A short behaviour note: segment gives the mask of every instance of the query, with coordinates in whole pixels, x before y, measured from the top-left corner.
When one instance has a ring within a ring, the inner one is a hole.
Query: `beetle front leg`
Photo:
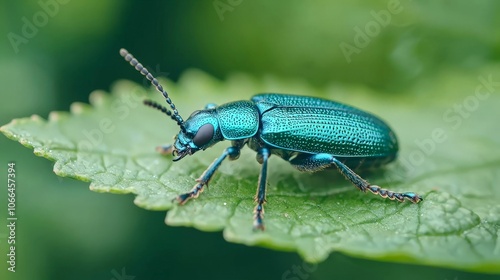
[[[258,181],[258,186],[256,195],[255,200],[257,204],[254,210],[254,230],[264,230],[263,218],[264,210],[263,205],[266,201],[267,172],[267,166],[268,160],[270,153],[269,149],[265,148],[260,148],[257,153],[257,161],[262,164],[261,170]]]
[[[384,198],[388,198],[392,200],[397,200],[402,202],[406,199],[415,203],[419,202],[424,199],[419,195],[413,192],[405,192],[403,193],[395,192],[378,187],[380,186],[370,184],[353,171],[347,166],[338,160],[333,156],[329,154],[314,154],[316,155],[299,156],[290,160],[290,163],[300,170],[303,171],[313,172],[318,171],[330,166],[334,165],[344,177],[352,183],[359,189],[364,192],[369,191],[375,194],[377,194]]]
[[[190,192],[182,194],[176,197],[176,199],[181,205],[187,202],[189,199],[198,197],[203,190],[205,185],[207,186],[212,177],[221,164],[226,158],[228,155],[231,160],[237,159],[240,154],[241,145],[235,145],[225,149],[221,156],[214,160],[214,161],[203,173],[196,181],[197,183]]]

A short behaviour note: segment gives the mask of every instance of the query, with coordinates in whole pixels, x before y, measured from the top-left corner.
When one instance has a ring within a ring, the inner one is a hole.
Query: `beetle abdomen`
[[[261,117],[262,128],[261,133],[261,138],[265,143],[274,147],[306,153],[326,153],[345,158],[356,157],[378,157],[387,158],[395,156],[398,150],[398,146],[396,136],[392,131],[383,121],[368,113],[349,110],[335,109],[320,107],[275,107],[263,113]]]

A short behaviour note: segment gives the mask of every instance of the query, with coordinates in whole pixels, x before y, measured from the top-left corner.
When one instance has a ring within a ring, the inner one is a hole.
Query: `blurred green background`
[[[45,118],[52,110],[67,110],[73,101],[87,102],[89,93],[96,89],[108,89],[113,81],[124,78],[137,81],[141,79],[118,55],[119,48],[126,47],[154,72],[175,80],[188,68],[198,68],[221,79],[234,72],[244,72],[260,77],[270,74],[289,79],[300,79],[319,87],[332,83],[355,84],[384,93],[383,99],[393,94],[402,94],[415,83],[451,69],[474,75],[477,68],[500,62],[500,1],[387,1],[264,1],[232,0],[210,1],[88,1],[66,0],[16,1],[1,0],[0,5],[0,76],[1,86],[0,124],[8,123],[11,119],[38,114]],[[88,183],[58,177],[53,174],[51,162],[34,156],[32,151],[4,137],[0,137],[4,182],[8,162],[15,161],[17,168],[17,273],[8,273],[5,254],[7,231],[5,226],[0,227],[1,261],[1,279],[191,279],[341,279],[345,278],[398,279],[494,279],[490,276],[438,268],[368,261],[335,254],[319,265],[295,271],[304,262],[295,254],[226,243],[220,233],[207,233],[188,228],[166,227],[163,222],[165,213],[142,210],[132,203],[133,197],[99,194],[88,191]],[[0,191],[0,201],[6,201],[6,191]],[[6,217],[6,202],[0,212],[1,217]]]

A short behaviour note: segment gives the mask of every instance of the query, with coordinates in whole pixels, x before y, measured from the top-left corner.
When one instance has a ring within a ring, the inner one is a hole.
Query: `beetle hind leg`
[[[302,171],[313,172],[318,171],[331,166],[335,166],[342,175],[359,189],[364,192],[369,191],[374,194],[377,194],[384,198],[388,198],[392,200],[396,200],[403,202],[405,199],[415,203],[419,202],[424,199],[419,195],[413,192],[408,192],[400,193],[381,188],[376,185],[372,185],[362,178],[343,163],[338,160],[333,156],[329,154],[315,154],[306,156],[302,155],[291,159],[290,162],[293,166]]]
[[[255,200],[257,204],[254,210],[254,227],[253,225],[254,230],[264,230],[264,225],[263,221],[264,209],[263,205],[266,201],[267,172],[267,167],[268,159],[270,155],[270,151],[266,148],[260,148],[257,153],[257,161],[262,164],[261,170],[258,181],[258,186],[256,195]]]

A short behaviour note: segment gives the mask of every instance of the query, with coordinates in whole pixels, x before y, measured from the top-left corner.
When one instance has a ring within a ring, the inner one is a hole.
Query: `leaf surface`
[[[166,224],[178,226],[189,226],[208,231],[222,231],[228,241],[298,252],[306,261],[319,262],[335,251],[365,258],[441,266],[500,274],[500,244],[498,240],[500,225],[499,185],[500,177],[500,140],[497,119],[500,105],[499,67],[484,68],[475,74],[448,73],[437,76],[400,95],[379,94],[362,87],[344,87],[334,84],[319,91],[300,81],[284,80],[268,77],[259,80],[243,75],[234,75],[224,82],[220,82],[199,71],[188,71],[177,84],[163,81],[184,118],[210,101],[219,104],[231,101],[248,99],[257,92],[286,92],[325,97],[353,105],[379,115],[395,129],[401,144],[400,160],[384,169],[362,174],[371,182],[395,191],[413,191],[425,196],[421,204],[399,203],[360,192],[333,170],[312,174],[301,173],[279,158],[271,156],[265,217],[266,231],[252,232],[252,211],[260,166],[255,160],[255,153],[246,147],[238,161],[223,164],[203,194],[183,206],[175,206],[171,201],[176,195],[190,190],[201,173],[230,143],[225,142],[175,163],[155,152],[155,146],[170,142],[179,129],[168,117],[141,105],[142,100],[148,98],[163,102],[159,94],[127,81],[118,81],[109,94],[97,90],[90,95],[90,105],[75,102],[69,112],[52,112],[47,121],[37,116],[14,120],[0,129],[6,136],[34,150],[35,154],[55,161],[54,171],[57,175],[90,182],[90,189],[97,192],[134,193],[137,206],[153,210],[168,210]]]

